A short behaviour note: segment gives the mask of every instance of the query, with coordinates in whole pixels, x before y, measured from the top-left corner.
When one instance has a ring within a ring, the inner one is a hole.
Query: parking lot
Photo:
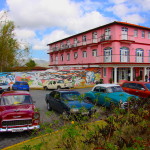
[[[47,110],[46,104],[45,101],[45,95],[51,92],[50,90],[44,91],[46,90],[30,90],[30,93],[32,97],[35,102],[36,107],[39,109],[41,117],[41,123],[47,122],[52,123],[53,123],[54,120],[60,120],[59,124],[61,125],[62,124],[63,126],[63,121],[61,120],[60,115],[54,112],[51,116],[46,115],[48,111]],[[28,138],[32,135],[28,132],[21,132],[19,133],[0,133],[0,149],[4,148],[11,145],[18,143],[25,140],[30,139]],[[81,93],[87,92],[88,91],[92,89],[90,88],[85,88],[83,89],[75,89],[75,90],[80,92]]]

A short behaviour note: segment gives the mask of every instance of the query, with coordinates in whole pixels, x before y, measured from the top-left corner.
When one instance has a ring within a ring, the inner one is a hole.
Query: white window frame
[[[64,59],[64,57],[62,53],[61,55],[61,61],[65,60]]]
[[[150,32],[148,32],[148,39],[150,39]]]
[[[70,61],[70,53],[67,53],[67,61]]]
[[[83,58],[86,58],[87,56],[87,52],[85,51],[83,51]]]
[[[74,52],[74,59],[78,58],[78,53],[76,52]]]
[[[142,31],[142,38],[145,38],[145,31]]]
[[[134,37],[138,37],[138,30],[136,30],[138,29],[134,30]]]
[[[86,35],[83,35],[82,37],[82,41],[85,42],[86,40]]]
[[[92,52],[92,56],[97,57],[97,49],[93,49]]]

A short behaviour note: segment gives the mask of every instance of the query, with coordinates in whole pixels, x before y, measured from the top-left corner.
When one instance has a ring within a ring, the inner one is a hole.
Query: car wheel
[[[47,102],[47,108],[50,112],[52,109],[49,102]]]
[[[59,86],[58,85],[57,90],[60,90],[62,88]]]
[[[88,103],[92,103],[92,99],[90,97],[86,97],[85,96],[84,101]]]
[[[48,90],[47,85],[46,87],[45,85],[44,90]]]
[[[70,114],[68,112],[64,111],[62,114],[63,121],[64,120],[68,120],[70,118]]]

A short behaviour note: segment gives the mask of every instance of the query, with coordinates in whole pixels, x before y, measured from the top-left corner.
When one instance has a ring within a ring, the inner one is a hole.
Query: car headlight
[[[35,113],[34,115],[34,119],[38,119],[40,117],[39,113]]]
[[[79,109],[77,108],[73,108],[69,110],[71,111],[69,112],[74,113],[79,112]]]

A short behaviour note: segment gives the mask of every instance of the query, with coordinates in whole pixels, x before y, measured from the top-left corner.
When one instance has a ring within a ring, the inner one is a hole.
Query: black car
[[[62,114],[63,114],[64,118],[70,115],[71,114],[77,114],[86,115],[90,115],[94,112],[96,111],[96,110],[93,104],[87,103],[83,101],[80,97],[81,94],[79,92],[71,90],[55,90],[50,93],[51,94],[46,94],[46,96],[45,100],[47,104],[47,108],[48,110],[52,110],[52,109]]]

